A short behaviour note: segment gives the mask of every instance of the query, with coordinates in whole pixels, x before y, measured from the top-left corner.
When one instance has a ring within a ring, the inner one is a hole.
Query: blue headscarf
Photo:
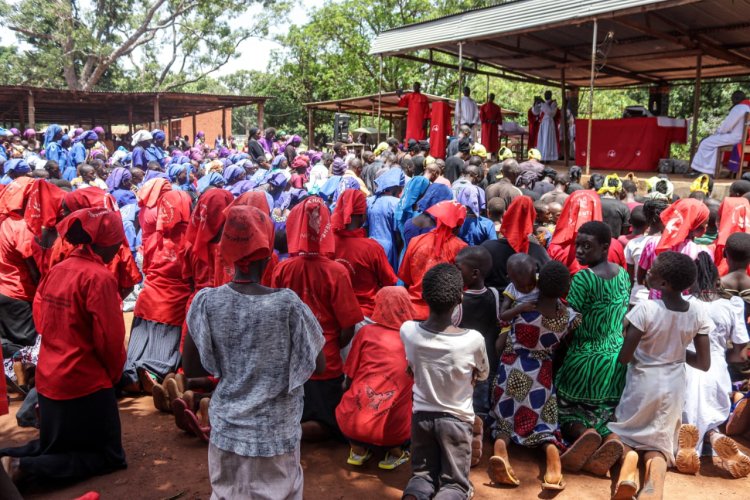
[[[4,172],[6,175],[10,172],[13,172],[17,174],[24,174],[30,172],[30,167],[27,162],[23,159],[12,159],[5,162],[4,167]]]
[[[213,171],[200,178],[197,184],[198,192],[202,194],[210,187],[224,187],[225,181],[222,175],[214,171]]]
[[[53,142],[54,138],[58,133],[62,132],[62,127],[56,124],[53,124],[48,126],[45,132],[44,137],[44,147]]]
[[[335,203],[344,191],[348,189],[356,190],[360,190],[361,188],[358,182],[355,178],[351,177],[342,177],[338,185],[333,197],[333,203]]]
[[[156,129],[151,132],[153,140],[156,141],[162,141],[166,139],[166,134],[162,130]]]
[[[287,160],[286,156],[282,155],[278,155],[273,159],[272,164],[272,168],[275,169],[279,168],[280,165],[282,161],[286,161]]]
[[[453,193],[450,188],[442,184],[433,183],[427,190],[424,195],[418,203],[418,208],[421,213],[438,203],[442,201],[453,200]]]
[[[403,186],[405,182],[405,176],[402,170],[397,167],[392,167],[375,179],[375,183],[377,187],[376,194],[378,195],[382,194],[386,190],[398,186]]]
[[[280,172],[280,171],[272,174],[267,178],[266,183],[270,184],[273,187],[283,189],[286,185],[288,181],[288,178],[284,172]]]
[[[465,206],[477,217],[480,215],[480,207],[481,203],[480,198],[479,187],[472,185],[464,188],[460,191],[457,197],[457,202]]]
[[[404,223],[414,217],[416,211],[413,207],[426,192],[430,185],[429,180],[423,176],[416,176],[407,184],[395,211],[395,217],[397,226],[400,231],[403,231]]]
[[[151,180],[157,178],[163,178],[169,180],[169,178],[167,174],[163,172],[156,170],[148,170],[141,184],[142,185]]]
[[[130,171],[122,167],[116,167],[110,174],[106,179],[106,183],[110,191],[111,192],[115,190],[120,188],[122,182],[132,179],[132,175]]]
[[[242,175],[246,171],[243,167],[236,165],[231,165],[226,167],[223,173],[223,176],[225,180],[226,184],[229,184]]]
[[[270,175],[270,171],[262,168],[258,168],[258,170],[254,173],[250,179],[253,182],[258,186],[267,183],[267,180]]]
[[[98,136],[95,131],[90,130],[84,132],[80,135],[74,139],[74,142],[81,142],[89,140],[93,140],[98,141]]]
[[[246,192],[251,191],[257,187],[253,181],[245,179],[237,182],[230,186],[226,186],[225,188],[236,197],[240,196]]]
[[[179,190],[188,191],[192,191],[193,187],[190,181],[189,175],[187,175],[185,180],[182,184],[177,184],[177,180],[179,175],[183,172],[189,174],[192,166],[188,163],[182,163],[178,164],[174,164],[169,167],[167,172],[170,182],[177,186]]]

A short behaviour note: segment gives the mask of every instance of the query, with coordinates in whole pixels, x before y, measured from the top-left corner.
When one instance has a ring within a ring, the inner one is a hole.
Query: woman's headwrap
[[[699,176],[694,180],[690,186],[690,192],[702,192],[707,195],[709,194],[710,177],[706,174]]]
[[[405,222],[414,216],[415,212],[414,206],[426,192],[430,186],[429,180],[423,176],[416,176],[407,184],[395,210],[395,219],[398,227],[401,231]]]
[[[131,144],[132,142],[132,146],[137,146],[140,142],[149,141],[153,139],[152,135],[149,131],[145,130],[139,130],[133,134]]]
[[[405,176],[403,171],[399,167],[394,167],[389,169],[374,180],[377,187],[376,192],[378,195],[393,187],[404,186],[405,182]]]
[[[423,197],[418,202],[418,208],[420,212],[424,212],[438,203],[453,199],[453,191],[448,187],[442,184],[432,183],[425,192]]]
[[[309,165],[309,160],[307,156],[305,155],[300,155],[296,156],[292,163],[292,168],[296,169],[307,168]]]
[[[365,196],[360,189],[350,189],[344,191],[338,199],[333,213],[331,217],[331,222],[334,232],[339,232],[345,230],[347,225],[351,222],[352,215],[366,215],[367,211],[367,201]]]
[[[105,133],[105,132],[104,128],[100,126],[97,126],[93,128],[93,131],[98,135],[104,135]]]
[[[278,171],[268,176],[266,182],[270,185],[275,188],[283,189],[286,185],[289,179],[289,178],[285,172]]]
[[[204,156],[202,151],[198,148],[195,148],[195,147],[190,149],[189,156],[190,159],[198,162],[202,162],[204,160]]]
[[[379,156],[385,151],[389,148],[389,146],[387,142],[382,142],[380,143],[379,143],[375,150],[374,149],[373,153],[375,156]]]
[[[683,242],[687,238],[689,233],[707,223],[710,213],[708,207],[701,201],[695,199],[687,198],[679,200],[665,209],[661,214],[661,219],[664,225],[664,229],[655,250],[657,254],[666,251]]]
[[[159,200],[163,194],[173,189],[168,179],[160,178],[156,178],[145,182],[141,188],[137,191],[138,205],[142,208],[151,208],[156,207]]]
[[[94,131],[90,130],[89,131],[85,131],[83,132],[74,139],[74,142],[97,141],[98,141],[98,136]]]
[[[245,170],[243,167],[235,165],[230,165],[224,170],[223,177],[227,185],[238,179],[241,175],[245,174]]]
[[[267,193],[263,191],[250,191],[244,193],[238,197],[231,203],[227,209],[237,206],[251,206],[261,211],[266,214],[270,214],[273,203],[272,197]]]
[[[309,193],[304,189],[293,188],[289,190],[288,202],[288,206],[284,208],[288,208],[291,210],[295,206],[300,203],[309,196]]]
[[[61,214],[62,202],[67,193],[55,185],[42,179],[39,179],[32,183],[28,196],[28,200],[24,216],[25,221],[30,231],[38,238],[42,238],[42,230],[46,228],[54,228]]]
[[[88,188],[76,190],[72,192],[65,193],[63,201],[66,208],[69,212],[77,211],[86,208],[105,208],[109,210],[117,210],[117,204],[114,198],[107,192],[97,187],[92,186]]]
[[[338,198],[347,190],[362,190],[357,180],[352,177],[342,177],[339,182],[333,197],[333,202],[337,202]]]
[[[584,223],[592,221],[602,221],[601,199],[597,194],[590,190],[579,190],[573,192],[565,201],[552,238],[549,244],[555,244],[561,246],[567,246],[574,243],[578,230]],[[507,210],[503,220],[503,233],[505,230],[505,218],[507,215]]]
[[[230,155],[230,150],[226,147],[222,146],[219,150],[218,153],[218,158],[222,159],[224,158],[228,158]]]
[[[61,126],[56,124],[53,124],[48,126],[44,134],[44,148],[49,144],[54,141],[54,137],[59,133],[63,131]]]
[[[71,140],[75,140],[84,133],[84,129],[79,127],[79,128],[74,129],[73,134],[72,132]]]
[[[113,191],[120,188],[121,184],[126,181],[132,179],[132,175],[130,171],[122,167],[115,167],[106,179],[106,183],[110,191]]]
[[[518,253],[528,253],[530,244],[529,237],[534,231],[534,222],[536,218],[536,211],[534,207],[532,199],[526,196],[517,196],[509,205],[503,217],[501,229],[503,235],[506,239],[511,247]]]
[[[330,213],[321,197],[309,197],[292,209],[286,221],[289,254],[314,254],[333,255],[335,248],[335,242],[330,220]]]
[[[163,234],[170,231],[181,223],[189,223],[191,214],[192,200],[189,194],[184,191],[168,191],[160,199],[158,205],[157,214],[156,230],[158,234]]]
[[[435,219],[436,223],[436,228],[434,231],[436,237],[435,248],[435,254],[440,255],[444,245],[452,235],[452,231],[463,224],[466,216],[466,208],[455,201],[443,201],[428,209],[427,213]]]
[[[126,241],[122,220],[119,212],[105,209],[106,208],[85,208],[74,212],[63,219],[57,226],[60,237],[65,238],[70,229],[75,222],[79,222],[83,230],[91,238],[91,243],[103,247],[110,247],[119,245]]]
[[[233,196],[238,197],[245,193],[249,192],[253,190],[257,187],[256,183],[251,180],[245,179],[240,181],[239,181],[230,186],[226,187],[226,188]]]
[[[166,140],[166,136],[165,132],[159,129],[156,129],[151,132],[152,139],[157,142]]]
[[[0,222],[9,216],[17,218],[18,212],[23,212],[26,208],[30,193],[35,180],[30,177],[25,176],[15,179],[4,188],[0,193]]]
[[[530,160],[534,160],[541,161],[542,157],[541,152],[537,149],[533,148],[528,150],[528,159]]]
[[[28,140],[32,139],[36,137],[36,130],[32,128],[29,128],[25,130],[22,137]]]
[[[30,166],[24,159],[20,158],[15,158],[5,162],[4,167],[4,173],[7,174],[10,172],[14,172],[14,173],[19,175],[24,174],[30,172]]]
[[[457,197],[457,202],[464,206],[476,216],[479,217],[481,212],[481,200],[480,187],[473,185],[462,188]]]
[[[159,170],[147,170],[141,184],[142,185],[152,180],[157,179],[163,179],[168,181],[170,179],[166,173]]]
[[[209,260],[209,242],[214,239],[224,225],[225,219],[224,211],[235,198],[228,191],[221,189],[214,189],[206,192],[200,196],[192,213],[186,236],[187,241],[191,243],[193,255],[201,262],[207,265],[213,265]]]
[[[211,172],[215,172],[221,175],[223,174],[224,166],[222,161],[218,160],[212,160],[206,164],[205,169],[206,174]]]
[[[315,165],[320,161],[322,157],[322,153],[317,151],[308,150],[307,155],[305,155],[309,157],[309,164],[311,165]]]
[[[214,171],[211,171],[199,179],[197,183],[197,189],[199,193],[203,193],[207,191],[210,187],[215,187],[219,188],[224,186],[225,182],[224,178],[221,174]]]
[[[205,133],[203,131],[199,131],[196,135],[196,138],[200,138],[201,139],[205,137]]]
[[[612,195],[616,195],[618,193],[622,190],[622,182],[617,174],[613,173],[605,177],[603,186],[597,191],[599,195],[607,193]]]
[[[661,199],[665,196],[668,201],[671,201],[674,191],[674,185],[668,180],[655,176],[645,180],[649,193],[645,196],[648,198]]]
[[[718,221],[719,225],[718,234],[715,244],[714,261],[718,268],[724,260],[723,252],[728,238],[731,234],[738,233],[750,233],[750,201],[743,197],[725,197],[720,205],[718,215]]]
[[[302,140],[300,136],[296,135],[293,135],[291,139],[287,144],[297,147],[301,144]]]
[[[269,216],[262,211],[252,206],[241,205],[230,207],[226,212],[226,220],[220,243],[221,256],[227,265],[236,265],[246,272],[251,262],[269,258],[273,251],[274,239],[274,226]]]
[[[478,143],[475,143],[472,148],[470,152],[471,157],[472,156],[477,156],[481,158],[485,158],[487,157],[487,153],[486,148],[482,145]]]
[[[207,156],[208,160],[212,161],[218,159],[218,155],[216,151],[212,150],[208,152]]]
[[[397,286],[387,286],[380,289],[375,296],[375,307],[371,316],[372,321],[377,324],[393,330],[400,330],[401,326],[407,321],[413,320],[416,315],[413,305],[408,292],[405,287]]]
[[[282,155],[279,155],[275,156],[272,162],[272,168],[274,169],[278,169],[283,161],[286,161],[286,156]]]
[[[172,183],[176,183],[179,175],[183,172],[189,173],[190,169],[190,165],[186,162],[184,163],[177,163],[173,164],[168,168],[167,172],[169,179]],[[189,176],[183,184],[189,184]]]
[[[343,159],[339,158],[334,158],[332,166],[332,172],[334,176],[341,176],[347,171],[346,165]]]
[[[504,147],[501,147],[498,153],[498,160],[503,161],[507,159],[512,159],[514,156],[512,151],[507,147],[503,146]]]

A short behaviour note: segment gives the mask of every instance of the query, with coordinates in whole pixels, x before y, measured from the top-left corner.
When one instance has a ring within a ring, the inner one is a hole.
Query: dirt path
[[[124,443],[129,465],[128,469],[105,476],[97,477],[78,484],[56,489],[37,487],[24,493],[27,499],[72,499],[88,491],[98,491],[104,499],[158,500],[163,499],[209,499],[210,491],[207,470],[207,448],[205,444],[179,431],[174,425],[172,416],[158,413],[149,398],[124,398],[120,403]],[[305,473],[305,499],[398,499],[409,477],[408,467],[390,472],[377,469],[378,455],[360,470],[345,464],[348,449],[344,444],[326,443],[302,446],[302,460]],[[518,499],[553,498],[566,499],[608,499],[612,481],[583,475],[566,475],[567,489],[557,495],[542,493],[540,487],[541,454],[515,447],[510,451],[514,467],[522,483],[518,489],[502,489],[489,486],[486,472],[487,454],[479,466],[472,470],[471,478],[476,490],[476,499],[504,498],[511,496]],[[750,479],[733,480],[728,478],[706,458],[700,476],[690,477],[670,472],[667,478],[665,499],[708,499],[719,498],[736,499],[749,498]],[[14,415],[19,403],[13,403],[10,416],[0,417],[0,447],[21,444],[37,435],[36,430],[17,428]]]

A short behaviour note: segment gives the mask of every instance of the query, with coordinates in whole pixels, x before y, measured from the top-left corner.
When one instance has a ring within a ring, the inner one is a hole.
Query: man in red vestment
[[[427,123],[426,123],[430,116],[430,107],[428,99],[421,92],[421,83],[415,82],[413,88],[413,92],[403,95],[401,90],[397,90],[397,94],[400,98],[398,106],[407,108],[407,125],[405,143],[412,139],[417,141],[426,140],[426,135],[425,130]]]
[[[502,114],[500,106],[494,103],[495,98],[495,94],[491,92],[487,102],[480,107],[481,135],[481,142],[485,147],[488,153],[495,155],[499,149],[499,133],[498,128],[502,121]]]
[[[529,136],[528,141],[528,149],[536,148],[540,122],[542,117],[541,110],[542,99],[538,96],[534,96],[534,103],[527,113],[528,123],[528,132]]]

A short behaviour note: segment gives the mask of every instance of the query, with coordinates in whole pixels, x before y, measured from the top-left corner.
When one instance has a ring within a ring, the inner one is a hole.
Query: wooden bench
[[[750,113],[746,113],[744,119],[744,124],[742,138],[740,143],[742,146],[738,171],[735,175],[736,178],[741,178],[746,162],[745,157],[746,154],[750,153],[750,144],[747,143],[749,132],[748,128],[750,127]],[[718,179],[723,166],[722,159],[725,152],[730,152],[730,155],[735,146],[734,144],[729,146],[720,146],[717,150],[717,159],[715,169],[715,178]]]

